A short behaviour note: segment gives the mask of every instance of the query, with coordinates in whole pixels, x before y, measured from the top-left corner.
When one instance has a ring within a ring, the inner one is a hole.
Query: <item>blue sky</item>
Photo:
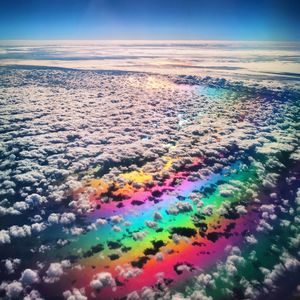
[[[0,39],[213,39],[246,40],[300,40],[300,1],[295,0],[179,0],[54,0],[0,0]]]

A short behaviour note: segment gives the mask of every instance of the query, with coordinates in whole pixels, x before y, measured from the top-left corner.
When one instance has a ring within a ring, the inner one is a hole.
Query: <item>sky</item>
[[[0,39],[197,39],[220,40],[300,40],[300,1],[293,0],[175,0],[52,0],[0,0]]]

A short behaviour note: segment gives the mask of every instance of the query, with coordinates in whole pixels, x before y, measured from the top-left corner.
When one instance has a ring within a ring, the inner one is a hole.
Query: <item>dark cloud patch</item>
[[[181,236],[189,237],[189,238],[196,235],[197,233],[197,231],[195,229],[187,227],[174,227],[172,228],[171,228],[170,232],[173,234],[177,234]]]
[[[88,257],[93,256],[95,254],[104,250],[104,246],[102,244],[98,244],[98,245],[93,246],[90,248],[91,249],[83,253],[83,257],[87,258]]]

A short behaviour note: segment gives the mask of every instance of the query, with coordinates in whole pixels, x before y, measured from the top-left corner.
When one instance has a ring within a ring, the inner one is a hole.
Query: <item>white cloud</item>
[[[145,225],[149,227],[150,228],[156,228],[158,224],[156,222],[152,221],[145,221]]]
[[[64,274],[63,267],[61,263],[51,263],[49,267],[46,272],[46,276],[43,277],[44,281],[44,282],[49,283],[53,283],[59,280],[62,275]]]
[[[111,215],[110,219],[113,223],[117,224],[122,222],[124,220],[122,216],[116,215],[112,216]]]
[[[51,213],[48,218],[48,222],[54,224],[58,224],[59,222],[60,215],[55,213]]]
[[[136,292],[138,291],[134,291],[130,293],[127,295],[127,296],[126,300],[139,300],[142,298],[140,298],[138,293]]]
[[[8,273],[10,274],[14,273],[16,268],[20,265],[21,261],[20,259],[16,258],[14,259],[6,259],[4,265],[5,263],[5,267]]]
[[[22,237],[31,236],[31,227],[29,225],[25,225],[21,226],[14,225],[9,228],[9,230],[10,236],[18,238]]]
[[[40,294],[37,290],[31,290],[29,294],[25,295],[24,299],[22,300],[43,300],[43,299]]]
[[[141,293],[141,299],[146,300],[154,300],[156,296],[155,290],[154,292],[153,289],[149,287],[143,287]]]
[[[46,198],[38,194],[30,194],[32,195],[28,195],[25,199],[26,203],[27,203],[31,205],[39,205],[47,202]]]
[[[73,288],[72,290],[68,290],[63,293],[64,298],[67,300],[86,300],[88,299],[86,295],[85,296],[85,291],[86,290],[82,289]]]
[[[0,244],[4,244],[12,242],[11,241],[9,231],[5,230],[1,230],[0,233]]]
[[[111,286],[114,290],[116,286],[116,283],[114,279],[111,274],[112,273],[106,272],[101,272],[94,275],[93,279],[90,283],[90,286],[96,290],[100,290],[104,287]]]
[[[119,276],[124,277],[126,279],[133,278],[138,276],[144,271],[139,268],[134,268],[129,265],[126,265],[122,266],[117,266],[115,270],[119,272]]]
[[[40,281],[39,277],[38,272],[30,269],[26,269],[22,272],[20,280],[24,285],[31,285]]]
[[[60,223],[65,225],[73,223],[75,221],[76,217],[74,213],[62,213],[60,217]]]
[[[105,219],[99,218],[96,220],[96,224],[103,225],[107,224],[107,221]]]
[[[249,235],[245,237],[246,241],[250,244],[256,244],[257,243],[257,239],[252,235]]]
[[[23,292],[23,287],[21,283],[17,281],[14,281],[10,283],[2,282],[2,284],[0,286],[0,291],[1,289],[6,291],[6,294],[9,299],[20,299],[21,295]]]
[[[139,231],[141,232],[136,232],[132,233],[133,239],[136,240],[140,240],[144,239],[144,238],[147,234],[147,232],[145,231]]]
[[[47,228],[45,227],[47,227],[45,223],[35,223],[31,225],[31,227],[32,231],[40,233],[41,232]]]
[[[245,206],[241,205],[237,205],[236,208],[237,213],[243,215],[243,214],[247,214],[247,208],[246,210]]]

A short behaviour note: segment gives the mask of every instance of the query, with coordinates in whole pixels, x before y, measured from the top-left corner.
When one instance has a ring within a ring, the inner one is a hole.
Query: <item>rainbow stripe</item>
[[[236,216],[234,220],[230,220],[220,214],[220,209],[225,199],[230,204],[243,202],[243,196],[248,187],[258,182],[255,167],[250,165],[241,169],[242,162],[238,161],[218,173],[212,174],[206,178],[191,181],[188,176],[194,171],[200,169],[204,158],[195,158],[192,164],[185,171],[173,172],[160,186],[145,187],[145,184],[153,177],[142,170],[120,175],[133,182],[144,183],[143,187],[135,188],[128,184],[125,188],[115,189],[116,184],[105,183],[101,180],[94,179],[86,183],[85,188],[75,192],[73,197],[77,197],[91,187],[95,188],[95,192],[90,195],[90,201],[96,206],[101,204],[101,209],[97,209],[83,217],[86,224],[95,223],[98,218],[105,219],[107,223],[96,227],[61,249],[59,255],[64,257],[77,256],[76,262],[83,266],[84,270],[72,270],[60,284],[64,287],[68,281],[76,279],[76,286],[80,287],[84,286],[91,292],[89,284],[95,274],[105,271],[111,273],[121,285],[115,290],[108,287],[101,290],[97,295],[102,299],[108,299],[118,297],[123,297],[134,290],[138,290],[145,286],[152,286],[157,282],[157,273],[164,272],[164,278],[170,279],[173,285],[197,273],[201,269],[211,266],[225,255],[224,250],[228,245],[240,245],[244,239],[241,234],[244,230],[248,230],[254,225],[255,215],[248,206],[249,213],[242,216]],[[225,183],[240,182],[240,189],[228,198],[220,195],[220,182]],[[118,266],[124,267],[128,265],[135,268],[140,264],[142,272],[135,277],[126,279],[119,275]],[[167,212],[171,205],[178,202],[178,196],[183,202],[191,204],[192,210],[174,215]],[[112,186],[115,188],[111,194],[121,196],[119,201],[102,202],[101,197],[109,192]],[[146,221],[154,221],[153,215],[155,211],[160,213],[162,219],[158,221],[156,228],[151,228],[146,225]],[[202,199],[203,205],[199,208],[189,195],[196,192],[202,193]],[[112,229],[114,225],[110,218],[115,215],[122,216],[121,224],[114,224],[122,229],[116,232]],[[88,257],[84,254],[100,243],[103,247],[103,250]],[[176,243],[172,238],[170,232],[181,233],[189,236]],[[181,263],[190,266],[190,272],[174,270],[175,265]],[[202,210],[209,205],[213,205],[213,214],[205,217]],[[134,232],[146,232],[145,236],[140,240],[133,237]],[[109,244],[121,244],[123,250],[118,249],[112,250]],[[158,262],[154,252],[162,253],[163,260]],[[197,223],[204,223],[200,226],[207,226],[207,230],[197,227]],[[214,191],[203,194],[204,191],[213,187]],[[77,249],[82,249],[81,254],[76,253]],[[171,164],[167,163],[170,169]],[[154,199],[153,194],[157,195]]]

